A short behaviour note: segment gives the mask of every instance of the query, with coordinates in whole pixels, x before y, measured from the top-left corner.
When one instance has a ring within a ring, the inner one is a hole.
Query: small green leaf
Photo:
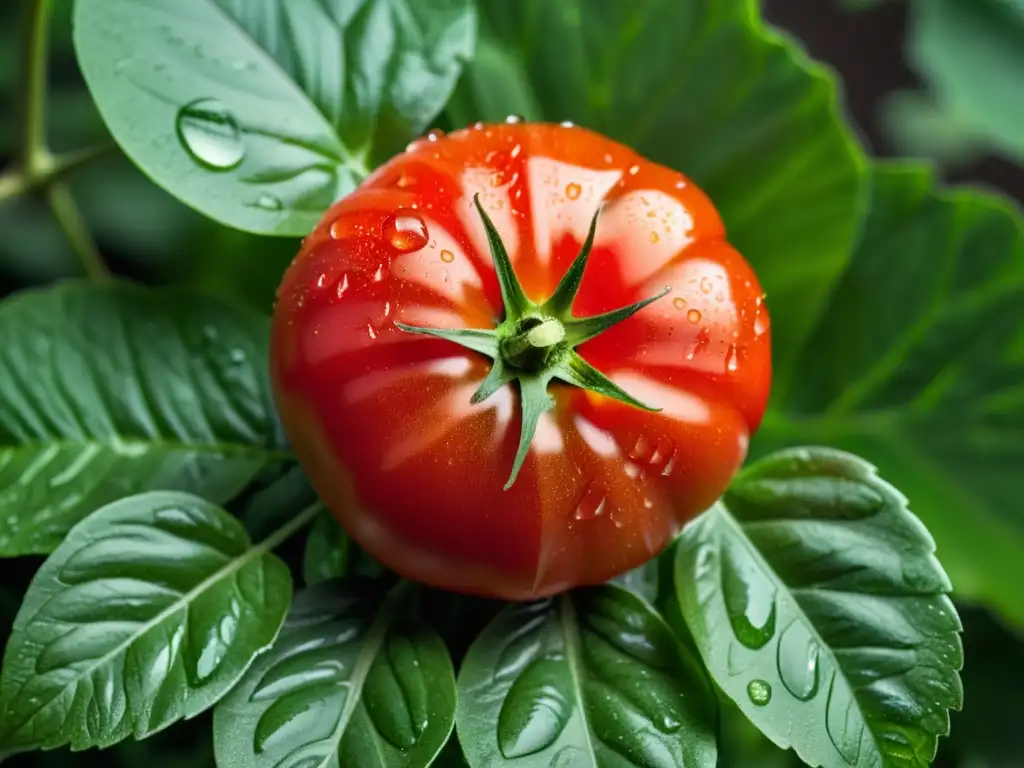
[[[344,576],[348,570],[350,550],[349,539],[329,512],[325,511],[317,518],[308,534],[303,561],[304,582],[310,586],[326,581]]]
[[[685,529],[677,555],[675,578],[680,606],[710,673],[728,696],[777,746],[792,747],[807,764],[821,766],[927,766],[935,756],[937,737],[949,731],[949,710],[962,705],[960,621],[947,595],[951,585],[933,553],[934,545],[923,525],[908,511],[904,497],[876,476],[873,467],[851,455],[829,449],[810,448],[779,452],[744,470],[720,503]]]
[[[1021,62],[1021,51],[1024,47],[1024,0],[928,0],[914,3],[908,40],[908,56],[912,64],[929,83],[939,98],[958,119],[965,122],[998,151],[1024,162],[1024,73]]]
[[[555,598],[507,606],[482,633],[469,650],[459,674],[458,734],[468,762],[473,768],[497,768],[501,766],[577,768],[631,765],[640,768],[698,768],[715,764],[715,700],[696,659],[690,656],[655,612],[629,591],[613,586],[577,590]]]
[[[866,189],[865,160],[841,114],[835,79],[796,46],[759,24],[749,0],[651,0],[631,3],[620,0],[482,0],[482,49],[493,55],[519,53],[515,67],[502,67],[487,59],[471,63],[455,98],[453,117],[476,112],[476,119],[502,121],[510,112],[553,121],[569,120],[621,140],[652,160],[684,172],[708,193],[723,217],[730,241],[752,263],[767,294],[776,360],[775,391],[781,392],[798,371],[793,364],[846,265],[861,222]],[[524,78],[541,113],[534,115],[522,91]],[[516,69],[526,65],[525,79]]]
[[[0,556],[50,552],[73,525],[97,508],[127,495],[152,490],[186,490],[220,505],[233,498],[266,467],[291,460],[272,401],[266,366],[269,331],[267,319],[190,290],[151,290],[125,283],[91,284],[75,282],[44,290],[23,293],[0,303],[0,489]]]
[[[323,1],[254,3],[237,0],[78,0],[75,10],[75,45],[82,73],[112,134],[132,160],[169,192],[220,222],[247,231],[279,235],[307,235],[330,204],[353,189],[372,166],[420,133],[446,102],[475,43],[475,14],[471,0],[436,0],[428,4],[406,0],[371,0],[338,4]]]
[[[446,743],[454,723],[456,690],[452,665],[443,641],[432,629],[410,616],[411,583],[402,582],[385,595],[375,583],[327,581],[296,594],[293,608],[273,649],[255,663],[235,690],[216,707],[214,715],[215,750],[218,768],[365,766],[420,768],[429,765]]]
[[[959,596],[988,603],[1024,627],[1024,592],[1019,588],[1024,540],[1024,516],[1018,512],[1024,489],[1024,330],[1024,218],[1015,203],[967,190],[942,191],[927,165],[887,164],[876,168],[872,208],[859,249],[799,364],[800,376],[790,397],[776,402],[751,446],[753,456],[801,443],[830,445],[865,457],[908,497],[933,536]]]
[[[94,513],[74,528],[37,573],[24,600],[5,653],[0,684],[0,752],[71,745],[74,749],[109,746],[130,736],[139,739],[207,709],[235,685],[255,656],[272,643],[285,617],[291,597],[291,580],[287,566],[269,551],[269,543],[253,546],[240,523],[221,509],[189,493],[155,492],[122,499]]]

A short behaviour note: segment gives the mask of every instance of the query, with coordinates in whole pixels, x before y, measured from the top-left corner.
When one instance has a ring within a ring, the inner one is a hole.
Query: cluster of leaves
[[[120,281],[74,282],[16,295],[0,307],[0,557],[46,555],[13,623],[0,677],[0,754],[68,745],[77,750],[145,737],[213,708],[215,758],[219,766],[428,766],[711,766],[717,758],[720,702],[730,701],[770,740],[815,766],[917,766],[929,764],[960,700],[960,627],[932,534],[958,591],[1024,624],[1017,562],[1024,535],[1008,512],[1022,493],[1018,472],[1024,416],[1024,226],[1020,213],[998,197],[939,187],[926,166],[869,163],[840,115],[835,82],[792,42],[764,25],[750,0],[519,0],[360,0],[347,3],[246,3],[229,0],[76,0],[74,49],[96,105],[121,150],[153,180],[187,204],[230,227],[264,235],[303,236],[331,202],[431,124],[451,127],[518,114],[530,119],[569,120],[599,130],[694,178],[716,201],[733,241],[754,265],[768,293],[777,356],[773,401],[747,466],[722,500],[693,523],[666,554],[616,583],[527,604],[483,605],[399,580],[360,552],[317,504],[280,431],[266,378],[268,318],[207,292],[145,288]],[[274,552],[309,525],[301,567]],[[907,494],[929,532],[872,464]]]

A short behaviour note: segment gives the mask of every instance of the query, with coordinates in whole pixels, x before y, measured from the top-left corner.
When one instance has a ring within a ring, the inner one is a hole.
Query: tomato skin
[[[373,173],[359,188],[328,211],[283,277],[272,323],[271,368],[275,396],[288,437],[320,497],[358,544],[398,574],[442,588],[514,601],[546,596],[575,586],[601,583],[643,563],[663,549],[683,525],[718,499],[745,458],[748,441],[762,419],[771,380],[769,322],[759,282],[748,264],[726,241],[723,225],[711,201],[686,177],[643,159],[630,149],[584,128],[543,124],[487,125],[422,139]],[[488,358],[446,340],[403,332],[395,323],[447,328],[493,328],[503,317],[501,297],[482,223],[472,204],[475,193],[495,224],[528,296],[538,302],[549,297],[581,246],[599,201],[605,201],[592,254],[574,305],[575,316],[597,315],[672,288],[668,295],[578,348],[580,355],[632,395],[661,410],[651,413],[565,384],[550,385],[555,407],[543,416],[520,474],[510,490],[504,491],[520,433],[518,389],[514,382],[475,406],[469,399],[491,367]]]

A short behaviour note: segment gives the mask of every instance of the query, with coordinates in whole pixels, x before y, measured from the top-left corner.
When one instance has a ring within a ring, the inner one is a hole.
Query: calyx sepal
[[[502,297],[504,317],[495,329],[451,329],[429,328],[396,323],[400,330],[444,339],[485,355],[493,361],[490,371],[471,398],[471,403],[478,404],[512,381],[519,382],[521,406],[521,432],[515,459],[505,490],[513,485],[523,465],[542,414],[555,406],[547,387],[555,379],[648,411],[660,410],[636,399],[583,359],[574,349],[628,318],[669,292],[669,286],[656,295],[630,305],[595,316],[580,318],[572,316],[572,306],[579,290],[594,241],[601,208],[596,211],[581,249],[549,299],[537,305],[528,298],[520,282],[498,231],[475,194],[474,203],[484,225]]]

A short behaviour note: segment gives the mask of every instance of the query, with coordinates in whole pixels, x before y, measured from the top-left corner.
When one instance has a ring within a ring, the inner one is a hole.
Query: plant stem
[[[311,522],[324,509],[322,504],[319,500],[306,508],[286,523],[274,531],[259,544],[260,548],[266,551],[271,551],[275,549],[300,530]]]
[[[78,259],[87,277],[98,280],[110,278],[110,272],[92,237],[84,220],[66,184],[57,182],[48,188],[46,194],[47,200],[53,213]]]
[[[14,115],[21,115],[15,145],[15,161],[27,175],[32,176],[36,162],[46,154],[44,143],[45,103],[47,79],[48,31],[50,0],[25,0],[23,10],[20,59],[18,84],[14,101]]]
[[[111,142],[103,142],[95,145],[54,157],[49,155],[43,151],[42,160],[38,159],[34,163],[36,167],[34,173],[30,175],[20,168],[12,168],[0,174],[0,204],[12,198],[30,193],[62,180],[66,177],[112,154],[117,146]]]

